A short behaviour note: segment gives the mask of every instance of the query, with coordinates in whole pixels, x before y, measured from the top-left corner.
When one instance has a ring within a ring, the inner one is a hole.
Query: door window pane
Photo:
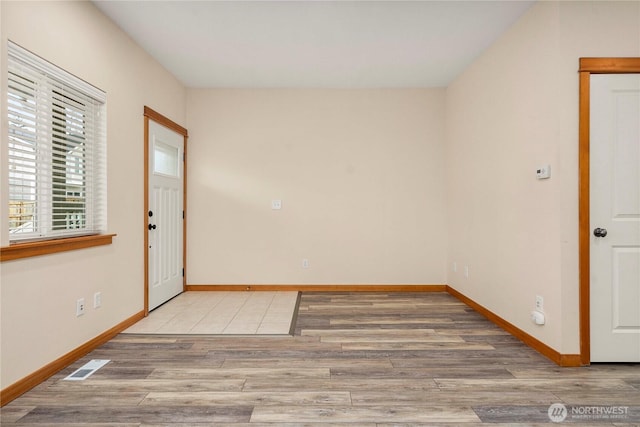
[[[177,147],[171,146],[160,141],[154,141],[154,173],[158,174],[167,175],[175,177],[179,177],[179,151]]]

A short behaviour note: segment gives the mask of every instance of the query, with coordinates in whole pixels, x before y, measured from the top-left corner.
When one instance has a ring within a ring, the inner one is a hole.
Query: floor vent
[[[88,362],[80,368],[75,371],[65,378],[63,380],[79,381],[84,380],[90,376],[105,365],[111,361],[109,360],[105,360],[95,359]]]

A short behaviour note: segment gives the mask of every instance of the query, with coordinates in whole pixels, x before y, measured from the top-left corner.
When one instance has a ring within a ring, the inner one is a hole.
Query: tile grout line
[[[197,326],[201,324],[203,320],[217,308],[222,302],[226,297],[229,294],[226,291],[222,298],[218,299],[218,300],[209,311],[208,311],[201,317],[199,321],[194,324],[189,330],[189,332],[193,331]]]
[[[186,305],[179,310],[169,321],[164,323],[155,333],[163,333],[162,329],[170,325],[172,321],[178,317],[189,313],[189,310],[193,308],[199,300],[193,299],[190,300],[185,297],[187,295],[184,293],[177,297],[178,298],[183,297],[181,303],[183,299]],[[191,331],[204,317],[200,317],[188,330]],[[172,333],[166,331],[163,332]]]
[[[224,332],[231,323],[237,314],[238,310],[236,310],[233,316],[229,319],[221,330],[220,334],[224,334]],[[225,294],[221,301],[221,303],[225,301],[233,300],[232,296],[234,297],[238,295],[233,294],[230,292],[225,292]],[[242,303],[241,308],[246,302],[246,298],[245,301]]]
[[[226,330],[233,321],[237,315],[240,308],[246,304],[247,299],[246,297],[244,301],[241,305],[235,312],[234,314],[225,325],[222,329],[220,333],[220,334],[224,335]],[[229,300],[229,299],[233,300],[233,298],[228,298],[234,296],[232,297],[239,296],[230,292],[227,292],[227,293],[223,299],[223,301],[225,300]],[[244,298],[244,294],[240,294],[243,296]]]
[[[240,314],[240,313],[245,306],[250,301],[252,296],[256,295],[255,292],[254,294],[250,294],[249,297],[245,298],[245,300],[241,306],[238,309],[230,321],[225,327],[222,332],[224,335],[229,327]],[[253,332],[254,335],[256,333],[259,326]]]
[[[274,301],[275,301],[278,294],[274,292],[269,303],[269,305],[265,311],[260,322],[256,331],[260,330],[260,329],[264,322],[264,320],[269,312],[270,312],[270,310],[273,305]]]

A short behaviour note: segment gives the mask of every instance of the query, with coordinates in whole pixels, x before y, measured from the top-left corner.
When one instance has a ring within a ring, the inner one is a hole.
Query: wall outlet
[[[457,262],[453,262],[452,266],[452,270],[454,273],[457,272]]]
[[[465,278],[469,278],[469,268],[468,266],[464,266],[464,274]]]
[[[96,308],[102,307],[101,306],[101,292],[98,292],[94,293],[93,303],[93,307]]]
[[[305,259],[302,260],[302,268],[309,268],[309,260],[305,258]]]
[[[84,298],[81,298],[77,300],[76,307],[76,316],[80,316],[84,314],[85,310],[85,302]]]
[[[274,210],[278,210],[282,209],[282,200],[276,199],[275,199],[271,201],[271,209]]]
[[[536,295],[535,300],[535,309],[538,311],[543,311],[544,309],[544,301],[542,296]]]

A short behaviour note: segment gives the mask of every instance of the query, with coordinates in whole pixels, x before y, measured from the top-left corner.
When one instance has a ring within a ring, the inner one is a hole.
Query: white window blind
[[[15,44],[8,42],[8,57],[7,109],[8,113],[9,230],[11,241],[55,238],[100,233],[106,231],[106,97],[105,93]]]

